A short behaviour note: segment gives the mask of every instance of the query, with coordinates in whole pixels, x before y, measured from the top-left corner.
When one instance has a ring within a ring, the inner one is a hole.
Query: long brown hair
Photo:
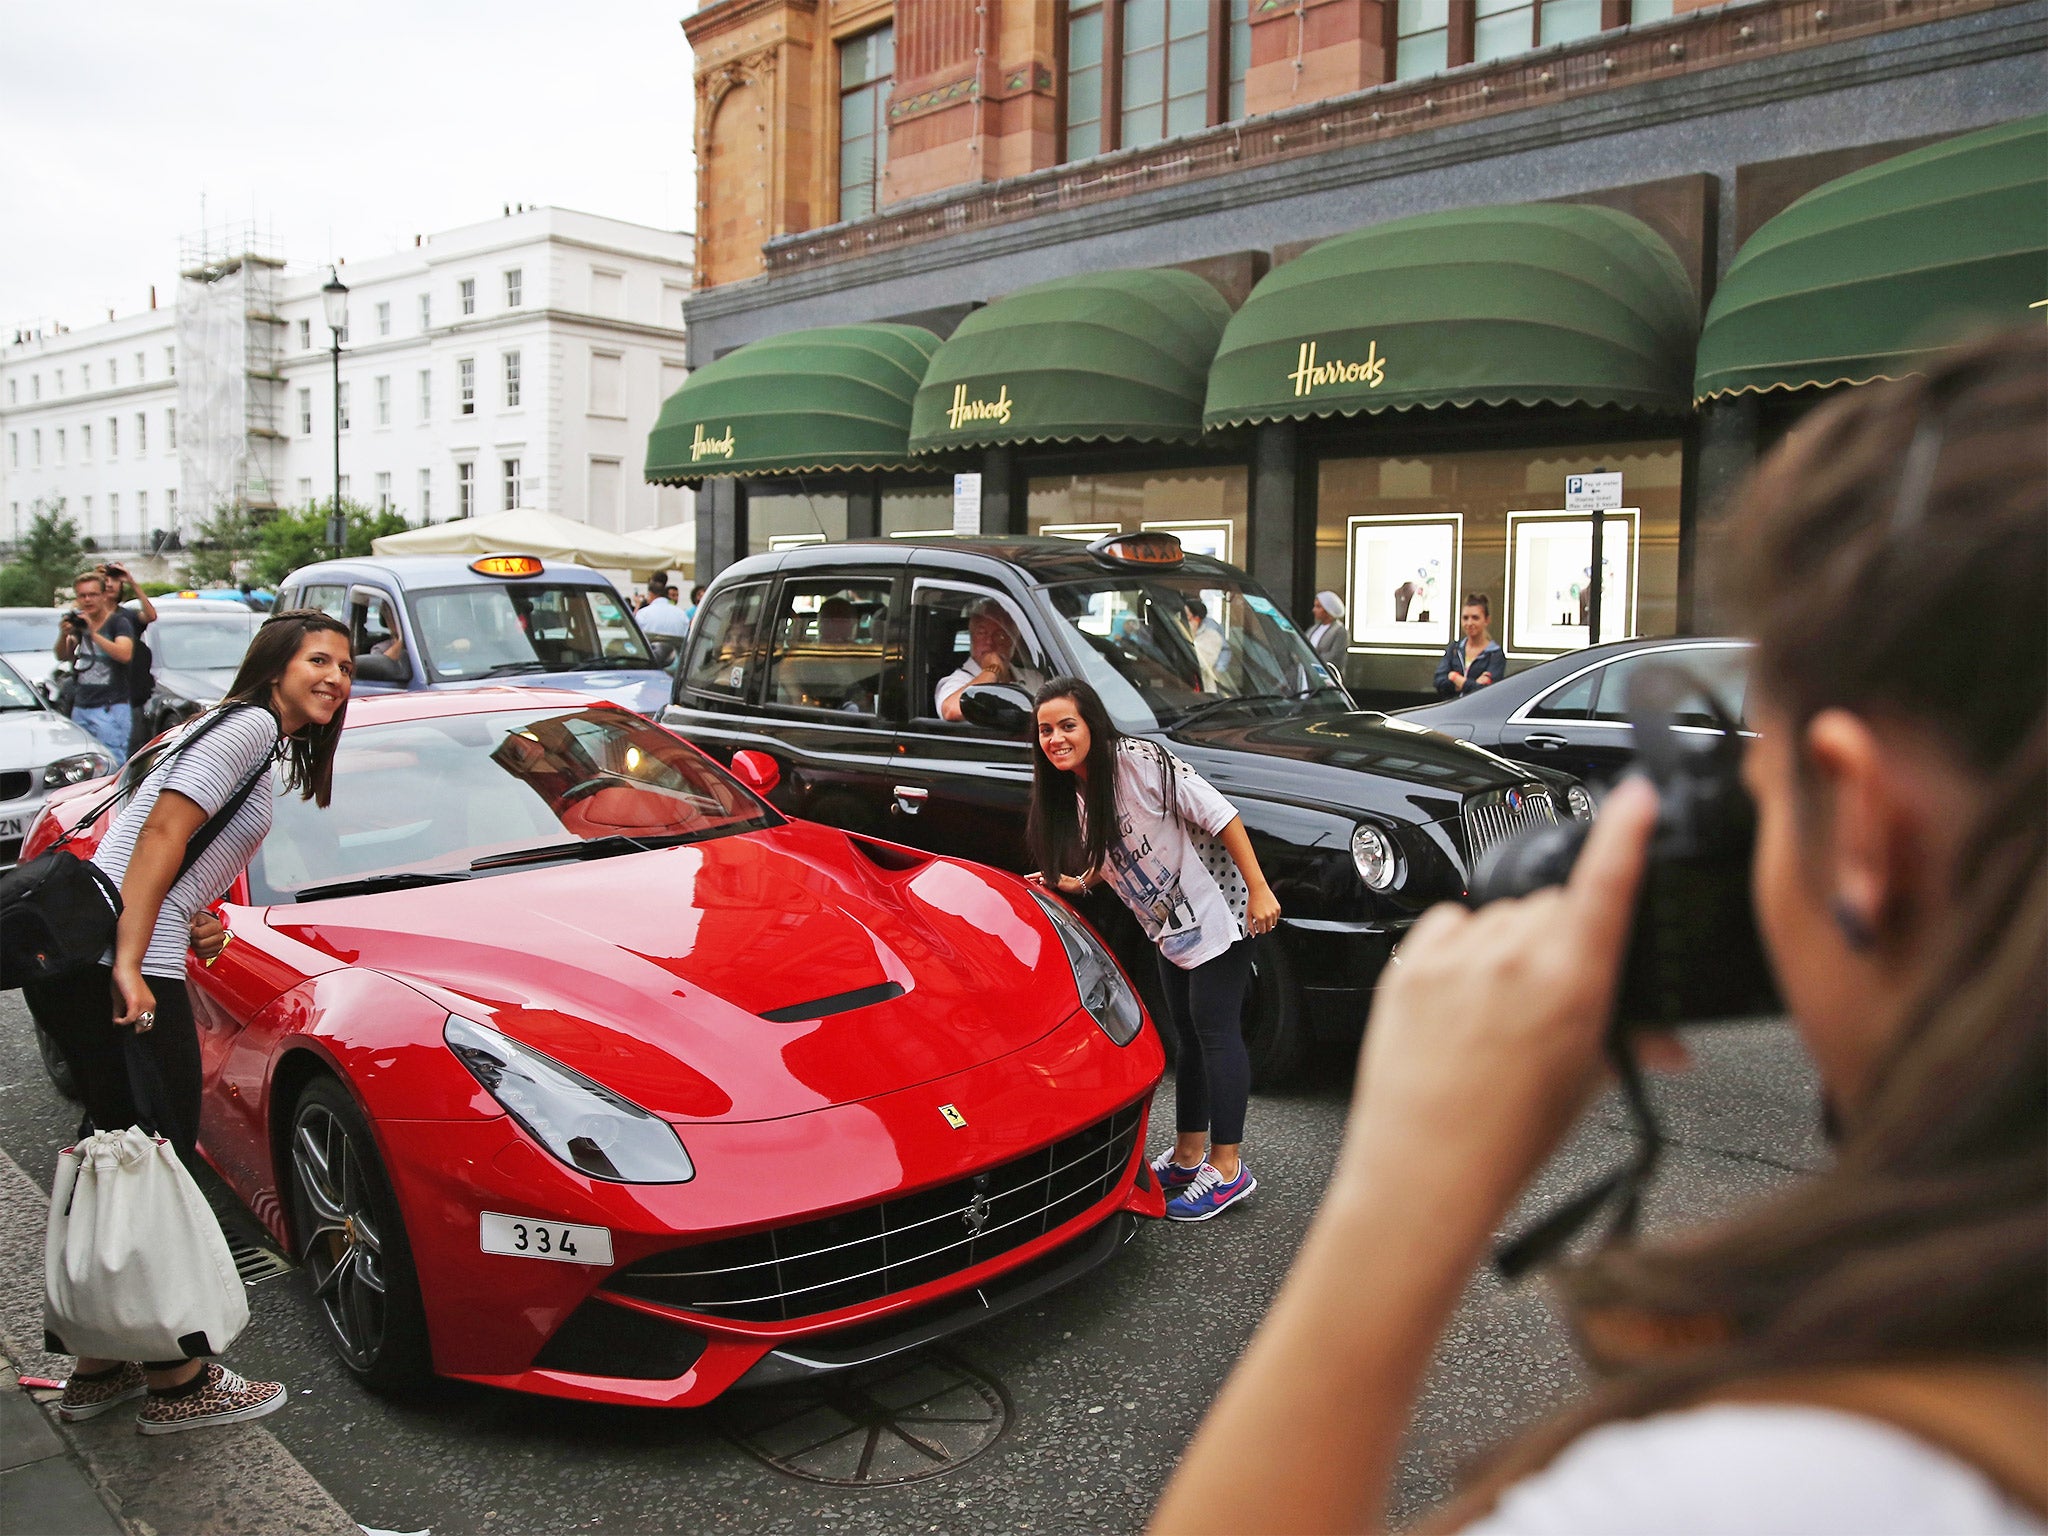
[[[275,712],[270,694],[308,636],[326,631],[338,635],[345,655],[352,640],[347,626],[320,610],[299,609],[271,615],[258,629],[220,706],[253,705]],[[287,768],[286,789],[300,789],[302,797],[325,809],[330,801],[334,757],[346,716],[346,701],[326,725],[309,724],[285,739]]]
[[[1853,393],[1817,409],[1753,475],[1722,552],[1755,652],[1756,679],[1797,732],[1821,709],[1843,707],[1924,730],[1978,780],[1984,812],[1960,860],[1938,965],[1844,1134],[1833,1167],[1735,1220],[1668,1240],[1608,1252],[1560,1277],[1586,1354],[1610,1378],[1585,1406],[1523,1440],[1486,1481],[1496,1491],[1594,1423],[1659,1411],[1747,1377],[1815,1368],[1925,1362],[2048,1365],[2048,738],[2043,738],[2048,639],[2041,608],[2048,570],[2048,337],[2022,332],[1983,340],[1949,353],[1923,377]]]
[[[1065,675],[1049,680],[1034,695],[1032,719],[1033,788],[1027,825],[1027,846],[1040,871],[1051,878],[1067,875],[1086,876],[1101,866],[1116,822],[1116,748],[1125,737],[1112,720],[1097,691],[1086,681]],[[1091,737],[1088,755],[1094,770],[1084,776],[1053,766],[1035,739],[1038,707],[1061,699],[1071,699]],[[1086,807],[1085,832],[1079,807]]]

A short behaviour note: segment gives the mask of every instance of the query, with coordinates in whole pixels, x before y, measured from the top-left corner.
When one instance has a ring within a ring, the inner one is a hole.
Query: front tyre
[[[330,1341],[347,1368],[374,1391],[397,1394],[415,1390],[430,1378],[431,1367],[423,1305],[402,1219],[366,1120],[345,1088],[331,1078],[317,1077],[307,1084],[294,1109],[291,1130],[291,1196],[294,1238]]]
[[[1286,948],[1277,935],[1266,935],[1252,940],[1253,972],[1247,986],[1242,1017],[1242,1030],[1250,1060],[1252,1088],[1258,1092],[1290,1086],[1307,1066],[1311,1047],[1300,997]]]

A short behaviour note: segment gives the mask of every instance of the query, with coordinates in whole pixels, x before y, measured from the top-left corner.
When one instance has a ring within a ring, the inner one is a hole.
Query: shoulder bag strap
[[[188,842],[185,854],[173,886],[190,870],[238,813],[257,786],[267,778],[273,759],[268,753],[227,802],[207,820]]]
[[[126,796],[137,793],[149,774],[145,774],[130,784],[116,784],[98,804],[80,818],[45,851],[53,851],[64,846],[78,836]],[[162,759],[150,768],[152,773],[190,746],[220,722],[233,708],[252,707],[244,705],[233,705],[226,708],[217,707],[200,717],[181,739],[169,748]]]

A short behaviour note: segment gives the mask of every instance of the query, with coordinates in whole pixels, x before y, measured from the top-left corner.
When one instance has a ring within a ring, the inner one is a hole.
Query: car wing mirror
[[[648,642],[650,653],[656,667],[666,671],[674,662],[679,650],[678,644],[673,640],[664,638],[648,637]]]
[[[982,684],[966,687],[960,700],[962,718],[972,724],[1013,736],[1026,734],[1032,718],[1031,698],[1022,688],[1009,684]]]
[[[389,683],[403,683],[411,681],[410,665],[401,658],[371,653],[356,657],[354,675],[356,680]]]
[[[767,753],[750,749],[744,749],[734,753],[730,766],[733,776],[760,797],[767,798],[780,782],[780,769],[775,759]]]

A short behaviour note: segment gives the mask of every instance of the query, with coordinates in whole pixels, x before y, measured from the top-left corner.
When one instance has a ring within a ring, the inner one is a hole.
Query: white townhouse
[[[689,491],[645,485],[639,469],[659,405],[685,378],[682,304],[690,286],[691,238],[566,209],[534,208],[419,239],[412,248],[335,268],[349,291],[340,369],[340,464],[343,495],[399,510],[415,524],[531,504],[617,532],[687,522],[695,516]],[[16,540],[36,501],[62,499],[81,530],[104,548],[137,548],[157,529],[189,533],[193,520],[226,500],[266,507],[327,498],[334,486],[335,392],[322,292],[331,269],[292,267],[256,251],[234,250],[186,265],[175,306],[85,329],[19,335],[0,356],[0,539]]]

